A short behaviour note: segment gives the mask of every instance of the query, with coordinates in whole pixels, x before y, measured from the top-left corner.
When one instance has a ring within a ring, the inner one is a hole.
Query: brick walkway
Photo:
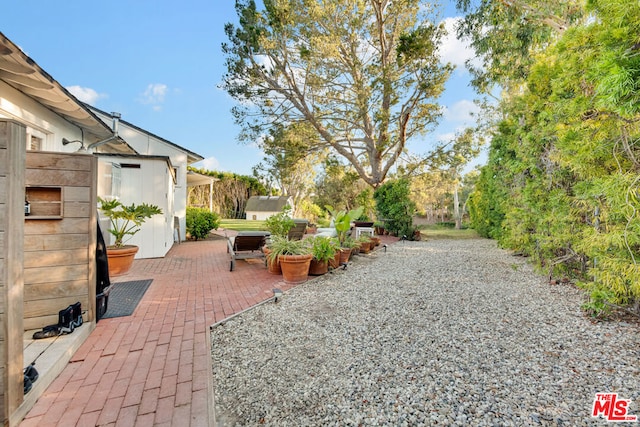
[[[237,261],[235,272],[229,272],[229,260],[224,239],[182,243],[172,248],[165,258],[136,260],[131,271],[117,281],[153,279],[152,283],[132,316],[101,320],[88,339],[73,356],[69,364],[41,397],[22,422],[20,427],[78,426],[210,426],[211,376],[210,349],[208,343],[209,326],[271,297],[274,286],[286,290],[291,287],[281,282],[282,277],[269,274],[260,260]]]

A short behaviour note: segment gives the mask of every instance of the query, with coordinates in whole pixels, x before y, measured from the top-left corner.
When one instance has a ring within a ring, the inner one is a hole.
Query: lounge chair
[[[307,224],[308,226],[308,221],[303,219],[294,219],[294,227],[289,230],[288,236],[289,240],[301,240],[306,232]]]
[[[257,258],[264,259],[265,255],[261,248],[266,244],[266,240],[270,235],[270,233],[265,231],[240,231],[234,238],[228,237],[227,240],[227,250],[231,257],[230,266],[230,271],[233,271],[235,267],[235,261],[238,259],[242,259]]]

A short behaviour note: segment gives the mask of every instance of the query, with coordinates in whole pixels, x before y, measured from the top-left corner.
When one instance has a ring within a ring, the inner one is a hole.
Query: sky
[[[108,2],[31,0],[5,2],[0,13],[0,31],[17,45],[43,69],[78,98],[106,112],[119,112],[124,120],[200,155],[206,159],[193,166],[251,176],[253,166],[262,160],[262,153],[255,145],[238,143],[237,139],[240,129],[234,122],[231,112],[235,102],[221,87],[225,58],[220,47],[226,40],[224,24],[237,21],[233,0],[112,0]],[[416,152],[423,153],[435,141],[446,140],[466,125],[474,124],[469,112],[478,111],[473,102],[474,94],[469,85],[469,76],[463,65],[472,52],[451,34],[441,49],[443,59],[457,66],[439,102],[446,108],[443,117],[433,133],[410,145]],[[443,12],[448,29],[452,29],[456,10],[445,1]]]

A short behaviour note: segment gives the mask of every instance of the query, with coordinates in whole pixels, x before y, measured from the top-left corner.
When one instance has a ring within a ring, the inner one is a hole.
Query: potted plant
[[[107,247],[107,253],[110,276],[118,276],[127,273],[139,248],[134,245],[126,245],[125,243],[134,235],[138,232],[145,221],[155,215],[164,213],[158,206],[145,203],[139,205],[133,204],[129,205],[125,205],[117,199],[107,200],[98,197],[99,204],[99,208],[102,212],[110,221],[110,227],[108,231],[115,239],[113,243]]]
[[[268,217],[265,221],[265,226],[272,236],[285,238],[288,234],[292,227],[296,224],[289,214],[290,212],[290,206],[285,205],[280,213]],[[269,272],[277,275],[282,274],[279,259],[275,255],[272,259],[269,255],[271,252],[271,237],[267,244],[263,249],[263,251],[267,258],[267,267]]]
[[[344,211],[335,211],[331,206],[327,206],[327,208],[331,214],[333,218],[334,225],[341,247],[345,240],[351,228],[351,222],[362,214],[363,208],[359,207],[350,211],[342,210]]]
[[[346,237],[340,245],[340,263],[343,264],[348,262],[351,256],[354,252],[357,245],[356,241],[350,237]]]
[[[277,214],[272,215],[268,217],[265,221],[265,226],[272,236],[286,237],[291,229],[296,224],[290,215],[290,206],[287,205],[282,208],[282,211]]]
[[[361,235],[357,240],[360,246],[360,252],[361,252],[366,254],[370,252],[372,248],[372,241],[370,237],[366,235]]]
[[[279,236],[273,236],[269,245],[270,250],[266,257],[271,262],[279,261],[284,281],[288,283],[301,283],[307,280],[308,276],[310,263],[312,258],[311,250],[308,243],[304,240],[289,240],[288,238]]]
[[[316,237],[309,239],[311,246],[311,252],[313,256],[310,264],[309,273],[311,275],[321,275],[327,273],[329,261],[334,259],[336,254],[339,249],[339,245],[337,239],[325,236],[316,236]]]

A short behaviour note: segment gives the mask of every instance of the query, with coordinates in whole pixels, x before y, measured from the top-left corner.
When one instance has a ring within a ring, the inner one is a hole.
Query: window
[[[27,150],[36,151],[41,151],[42,149],[42,139],[38,137],[31,135],[29,140],[28,143]]]
[[[120,198],[121,194],[121,168],[120,164],[116,163],[112,163],[111,176],[111,196],[114,198]]]

